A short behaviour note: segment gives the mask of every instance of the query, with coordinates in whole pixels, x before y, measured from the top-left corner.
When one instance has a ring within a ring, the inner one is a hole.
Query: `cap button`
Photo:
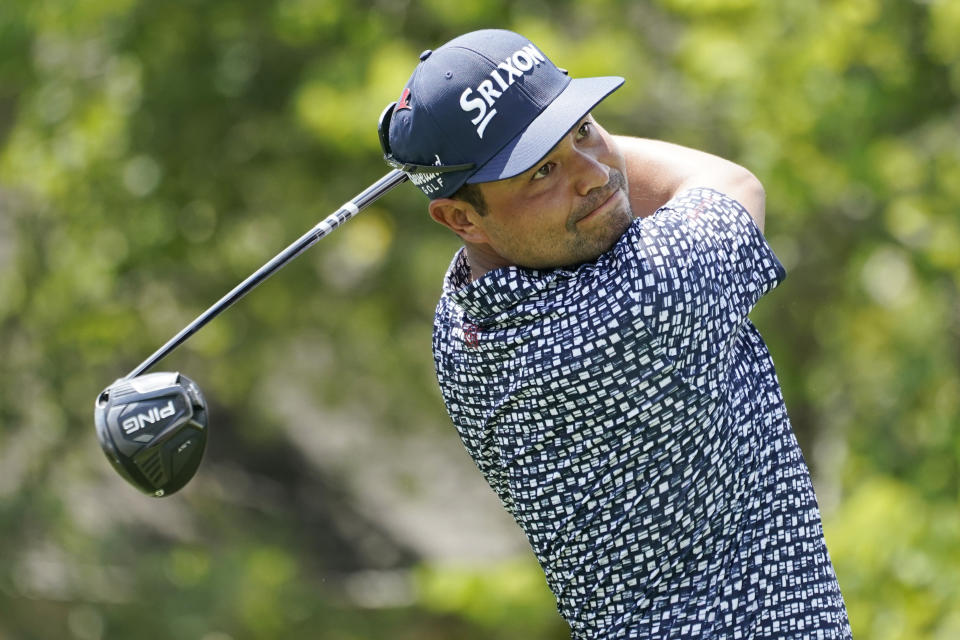
[[[427,49],[422,52],[419,56],[419,60],[421,61],[425,61],[433,52],[431,49]]]

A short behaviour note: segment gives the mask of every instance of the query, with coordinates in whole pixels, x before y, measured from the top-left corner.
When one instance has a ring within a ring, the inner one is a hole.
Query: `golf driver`
[[[209,322],[251,290],[335,229],[395,187],[409,180],[419,184],[432,179],[438,174],[456,172],[472,168],[473,164],[441,165],[438,158],[436,164],[418,164],[403,162],[393,156],[389,141],[390,124],[397,102],[393,102],[382,111],[378,124],[378,134],[384,159],[394,169],[327,217],[242,282],[194,320],[127,375],[105,389],[95,401],[95,422],[98,439],[104,452],[116,470],[133,485],[147,494],[158,497],[170,495],[184,486],[197,471],[206,445],[208,416],[205,400],[198,387],[192,380],[178,373],[144,373]]]
[[[382,196],[408,179],[405,167],[410,173],[416,170],[392,163],[397,167],[331,214],[251,275],[204,312],[123,378],[116,381],[100,393],[95,403],[95,422],[97,437],[105,454],[117,472],[138,489],[155,497],[168,496],[182,488],[197,471],[206,445],[208,420],[206,403],[198,387],[193,381],[179,373],[144,373],[209,322],[255,287],[331,232]]]

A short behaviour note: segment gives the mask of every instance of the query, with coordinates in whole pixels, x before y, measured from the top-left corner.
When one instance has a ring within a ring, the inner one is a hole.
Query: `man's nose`
[[[575,185],[578,195],[585,196],[596,188],[605,186],[609,181],[609,167],[598,159],[596,156],[588,152],[580,151],[576,151],[576,183]]]

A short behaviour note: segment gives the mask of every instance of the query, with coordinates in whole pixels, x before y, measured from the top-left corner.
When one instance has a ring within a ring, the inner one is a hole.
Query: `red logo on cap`
[[[399,101],[398,102],[395,111],[406,109],[412,109],[409,103],[410,92],[411,93],[409,88],[405,88],[403,91]]]

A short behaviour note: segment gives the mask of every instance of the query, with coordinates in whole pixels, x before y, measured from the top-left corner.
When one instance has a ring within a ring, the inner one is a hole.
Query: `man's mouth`
[[[606,189],[601,193],[592,197],[579,208],[577,212],[572,218],[572,226],[590,218],[612,206],[614,200],[622,193],[625,182],[623,175],[619,171],[612,169],[609,182]]]
[[[578,223],[584,221],[593,217],[602,211],[605,210],[620,193],[620,189],[615,189],[609,196],[609,197],[592,210],[588,212],[576,221]]]

